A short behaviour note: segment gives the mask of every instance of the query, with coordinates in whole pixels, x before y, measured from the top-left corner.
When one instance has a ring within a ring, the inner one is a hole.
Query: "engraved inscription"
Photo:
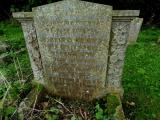
[[[101,62],[101,57],[97,56],[96,54],[99,50],[99,46],[103,45],[103,41],[109,36],[107,35],[105,30],[98,28],[102,25],[102,21],[98,21],[94,22],[94,26],[91,26],[93,24],[93,23],[88,20],[86,22],[78,20],[76,21],[61,21],[61,24],[65,25],[60,28],[56,25],[55,24],[52,28],[47,26],[52,26],[52,24],[58,22],[56,21],[52,21],[56,19],[50,19],[53,17],[49,17],[49,19],[47,18],[43,18],[51,22],[46,25],[43,26],[43,29],[40,35],[43,38],[41,42],[42,42],[43,46],[47,51],[49,55],[47,57],[49,58],[44,60],[44,64],[46,76],[49,79],[55,78],[58,79],[58,78],[62,79],[81,79],[79,78],[86,80],[100,80],[103,78],[96,76],[98,75],[92,75],[91,71],[95,71],[102,72],[106,70],[106,61],[102,60]],[[106,59],[107,53],[106,51],[105,56],[104,53],[100,54]],[[76,30],[73,26],[72,25],[76,26]],[[84,24],[87,26],[91,27],[85,27]],[[108,47],[108,45],[105,46]]]
[[[77,79],[82,78],[85,80],[89,79],[90,80],[98,80],[101,78],[94,75],[92,75],[86,71],[90,71],[89,72],[92,70],[99,71],[99,72],[105,70],[106,66],[103,62],[104,61],[100,61],[103,63],[97,63],[98,56],[96,56],[97,46],[98,46],[103,43],[102,42],[103,38],[107,37],[106,33],[101,31],[102,32],[97,32],[100,30],[98,29],[94,30],[93,28],[85,28],[82,21],[75,22],[80,26],[84,26],[82,27],[72,28],[72,27],[68,29],[61,27],[61,30],[57,27],[51,28],[49,30],[46,26],[45,31],[41,32],[41,35],[45,36],[46,38],[42,40],[48,42],[44,42],[45,47],[48,48],[48,51],[52,57],[53,58],[45,60],[46,65],[45,66],[46,71],[44,72],[48,73],[45,75],[49,77],[47,78],[54,78],[73,79]],[[87,21],[85,24],[88,26],[91,24]],[[54,24],[54,21],[50,22]],[[74,24],[75,25],[73,21],[72,24]],[[99,25],[97,21],[98,27]],[[91,41],[87,41],[87,39],[89,40]],[[46,63],[50,63],[49,65]],[[65,23],[67,23],[66,20]],[[69,38],[71,39],[66,39]],[[65,69],[68,68],[70,69]]]

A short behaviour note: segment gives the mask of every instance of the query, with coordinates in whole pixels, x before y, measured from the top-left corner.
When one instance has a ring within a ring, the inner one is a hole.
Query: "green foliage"
[[[46,116],[47,120],[58,120],[59,118],[59,112],[60,112],[58,108],[54,107],[51,107],[48,114]]]
[[[31,89],[31,85],[32,84],[28,83],[23,84],[18,81],[16,81],[11,84],[12,86],[10,90],[9,94],[12,99],[17,99],[17,98],[20,94],[20,93],[29,91]]]
[[[14,21],[3,21],[5,22],[0,22],[0,29],[3,33],[4,34],[0,35],[0,41],[5,42],[11,46],[13,52],[14,51],[20,49],[23,47],[25,47],[25,43],[21,27],[19,26],[21,25]]]
[[[0,99],[2,99],[6,90],[6,87],[4,85],[0,85]]]
[[[0,22],[0,31],[4,34],[0,34],[0,41],[7,43],[12,48],[5,54],[8,54],[9,55],[11,59],[10,63],[0,64],[0,75],[3,75],[4,79],[4,80],[1,81],[6,83],[5,85],[0,83],[0,106],[1,112],[3,116],[6,120],[10,118],[11,120],[11,117],[17,107],[17,102],[25,97],[25,95],[29,92],[31,88],[31,84],[29,83],[25,83],[24,85],[24,81],[27,80],[32,79],[31,74],[31,69],[29,61],[29,58],[26,51],[18,54],[15,54],[16,51],[21,49],[25,47],[25,43],[20,25],[18,24],[14,21],[6,21],[4,22]],[[7,91],[8,89],[8,93]]]
[[[78,117],[75,115],[74,114],[71,118],[71,120],[82,120],[82,118],[78,116]]]
[[[160,112],[160,104],[158,104],[160,100],[160,84],[159,80],[160,70],[160,46],[155,42],[157,41],[160,34],[160,29],[156,28],[152,28],[146,29],[147,28],[143,29],[139,36],[138,42],[134,45],[130,45],[127,50],[123,77],[124,95],[124,105],[126,116],[131,119],[138,120],[155,120],[158,115]],[[136,103],[135,104],[134,106],[129,105],[125,105],[127,101],[132,102]]]
[[[111,115],[109,116],[114,115],[115,112],[116,114],[116,109],[120,104],[120,102],[118,98],[117,97],[117,96],[109,94],[107,97],[107,111],[108,115]]]
[[[21,96],[19,95],[23,92],[26,92],[30,90],[31,89],[31,85],[32,84],[28,83],[23,84],[18,81],[13,82],[7,83],[10,84],[10,88],[8,92],[8,96],[7,99],[14,100],[15,100]],[[0,86],[0,94],[1,98],[0,99],[2,99],[3,98],[7,88],[7,86],[4,86],[3,84],[1,85]]]
[[[5,120],[8,120],[9,116],[12,116],[15,112],[16,111],[16,107],[9,106],[9,107],[4,108],[4,112]]]
[[[16,54],[14,53],[22,48],[25,48],[25,43],[22,31],[19,24],[18,24],[13,21],[6,21],[4,22],[0,22],[0,30],[3,30],[4,34],[2,35],[0,35],[0,41],[5,42],[5,43],[10,45],[11,46],[11,50],[6,54],[9,54],[11,58],[11,59],[9,64],[0,64],[0,71],[9,81],[12,80],[12,81],[20,79],[28,79],[28,77],[31,73],[31,69],[29,59],[27,52],[28,51],[21,52],[20,54]],[[20,75],[18,78],[18,74]],[[17,65],[17,69],[16,67]],[[23,74],[20,74],[21,73]]]
[[[71,119],[72,120],[77,120],[77,118],[74,114]]]
[[[104,111],[97,102],[95,109],[96,112],[95,115],[96,120],[109,120],[108,116],[106,115]]]
[[[155,27],[150,27],[152,28],[143,28],[139,36],[137,42],[138,40],[138,43],[147,43],[151,44],[157,41],[159,37],[160,33],[160,29]],[[140,48],[142,49],[145,47]],[[137,44],[139,45],[141,44]]]
[[[103,120],[103,110],[98,103],[96,106],[96,119],[99,120]]]
[[[4,76],[5,77],[10,81],[18,80],[19,79],[23,79],[23,80],[31,78],[32,76],[30,78],[31,71],[31,67],[29,62],[29,58],[27,53],[26,51],[23,53],[19,54],[15,56],[14,57],[16,58],[12,58],[12,62],[8,64],[0,64],[0,71]],[[16,67],[17,65],[17,69]]]
[[[37,92],[41,92],[44,88],[45,87],[41,84],[37,82],[39,81],[33,80],[32,79],[32,84],[36,90]]]
[[[16,82],[11,82],[7,84],[10,86],[6,87],[8,86],[2,87],[5,85],[0,85],[1,91],[4,91],[0,93],[1,96],[0,101],[0,114],[4,116],[5,120],[12,119],[12,118],[14,115],[16,111],[17,107],[16,102],[17,102],[23,98],[25,96],[21,96],[26,94],[30,91],[31,87],[31,85],[32,84],[28,83],[23,84],[18,81],[14,81]],[[7,89],[8,91],[5,90]]]

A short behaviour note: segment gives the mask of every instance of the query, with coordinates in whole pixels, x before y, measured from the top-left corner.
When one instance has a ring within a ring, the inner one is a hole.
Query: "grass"
[[[1,30],[3,34],[0,34],[0,41],[8,43],[11,47],[11,50],[17,50],[21,48],[25,47],[25,43],[23,35],[22,30],[19,24],[17,24],[17,22],[13,20],[12,21],[8,21],[0,22],[0,32]]]
[[[153,120],[160,119],[160,44],[157,43],[158,37],[160,37],[160,28],[143,28],[139,36],[137,43],[133,45],[129,45],[126,54],[125,64],[124,68],[123,79],[124,94],[123,105],[126,117],[130,118],[132,120]],[[13,54],[12,59],[10,63],[0,65],[0,70],[7,79],[7,80],[11,81],[11,85],[15,87],[16,91],[22,89],[19,84],[17,86],[17,81],[20,79],[28,79],[31,73],[31,69],[27,52],[26,51],[19,54]],[[11,49],[10,53],[14,53],[15,51],[25,47],[25,43],[20,25],[16,24],[13,22],[0,22],[0,41],[4,41],[10,45],[12,49]],[[4,95],[6,88],[5,86],[0,86],[0,100]],[[19,94],[19,92],[13,92],[15,97],[15,94]],[[10,111],[14,111],[12,107]],[[15,65],[18,66],[16,70]],[[18,70],[18,75],[17,73]]]
[[[123,84],[125,92],[124,93],[124,103],[128,101],[129,102],[134,102],[136,106],[129,106],[125,105],[125,107],[126,115],[133,120],[155,120],[159,116],[160,118],[160,102],[159,104],[160,98],[160,44],[157,44],[158,37],[160,37],[160,29],[156,28],[147,28],[143,29],[139,36],[138,41],[135,45],[130,45],[127,50],[125,64],[123,78]]]
[[[1,118],[1,114],[2,112],[5,117],[1,119],[8,119],[9,115],[11,118],[12,114],[14,117],[17,107],[18,103],[22,100],[31,89],[31,83],[29,82],[33,77],[30,64],[29,59],[27,52],[27,50],[21,52],[17,54],[16,55],[16,51],[20,50],[21,48],[25,48],[25,43],[23,35],[22,30],[19,24],[15,23],[15,21],[7,21],[3,22],[0,22],[0,42],[4,42],[8,44],[10,47],[10,51],[9,49],[6,53],[10,56],[7,61],[10,61],[3,64],[0,64],[0,80],[6,84],[1,84],[1,82],[0,83],[0,120]],[[4,54],[2,53],[0,53],[0,54]]]
[[[8,55],[9,53],[11,57],[10,63],[0,64],[0,72],[11,81],[16,80],[21,78],[18,78],[18,75],[17,72],[22,72],[21,76],[19,76],[20,77],[26,77],[32,73],[31,70],[29,59],[27,52],[27,50],[24,51],[19,54],[16,54],[14,53],[22,48],[25,48],[25,43],[23,35],[22,30],[19,24],[18,24],[14,21],[7,21],[3,22],[0,22],[0,32],[1,30],[3,34],[0,35],[0,42],[4,42],[8,44],[10,47],[11,48],[10,51],[7,51]],[[17,69],[16,67],[17,65]]]

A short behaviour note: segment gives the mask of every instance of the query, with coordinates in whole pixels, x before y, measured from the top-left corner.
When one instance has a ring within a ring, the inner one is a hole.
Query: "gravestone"
[[[52,94],[76,99],[75,98],[87,100],[91,100],[105,95],[108,93],[116,93],[121,94],[123,93],[123,89],[121,85],[121,79],[126,49],[127,45],[130,26],[130,22],[139,15],[139,11],[135,10],[131,10],[122,11],[112,10],[112,6],[105,5],[76,0],[65,0],[54,3],[33,8],[31,12],[25,12],[13,13],[13,17],[20,21],[22,26],[27,47],[30,58],[31,64],[35,79],[40,83]]]
[[[129,37],[128,40],[129,38],[129,43],[128,44],[136,43],[140,30],[143,22],[143,18],[136,18],[132,20],[131,23],[131,24],[129,32]]]

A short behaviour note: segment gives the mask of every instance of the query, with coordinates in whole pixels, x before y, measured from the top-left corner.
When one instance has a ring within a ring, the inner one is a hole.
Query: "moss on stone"
[[[125,116],[124,115],[122,106],[120,97],[118,96],[120,95],[114,94],[108,94],[106,97],[107,107],[106,111],[108,115],[109,116],[113,118],[115,120],[125,120]]]
[[[122,105],[119,105],[116,109],[116,111],[114,115],[115,119],[118,120],[125,120],[125,118],[123,110]]]
[[[117,106],[121,105],[120,104],[120,99],[115,95],[110,94],[108,95],[107,96],[107,111],[109,115],[113,115],[116,111]]]

